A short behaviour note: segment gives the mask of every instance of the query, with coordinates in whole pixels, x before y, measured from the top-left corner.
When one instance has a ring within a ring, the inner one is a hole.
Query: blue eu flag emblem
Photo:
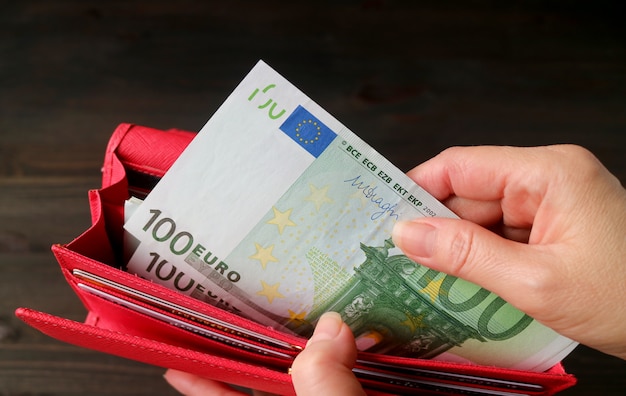
[[[334,139],[337,135],[308,111],[303,107],[299,105],[280,127],[281,130],[303,148],[317,158]]]

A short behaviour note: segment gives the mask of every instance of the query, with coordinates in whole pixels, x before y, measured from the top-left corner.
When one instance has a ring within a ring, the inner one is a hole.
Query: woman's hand
[[[576,146],[563,145],[535,148],[487,147],[452,148],[411,170],[407,175],[464,219],[424,218],[396,224],[393,236],[395,244],[409,257],[426,266],[473,282],[493,292],[532,317],[563,335],[606,353],[626,359],[626,192],[617,179],[588,151]]]

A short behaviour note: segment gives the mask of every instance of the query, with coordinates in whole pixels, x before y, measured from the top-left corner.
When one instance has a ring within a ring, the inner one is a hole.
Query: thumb
[[[527,245],[506,239],[476,224],[465,220],[442,218],[429,218],[397,222],[393,231],[393,241],[409,258],[431,269],[464,279],[493,292],[512,304],[523,310],[532,311],[532,306],[527,299],[521,300],[519,296],[532,295],[532,288],[541,283],[543,274],[549,266],[539,265],[547,259],[541,256]]]
[[[295,358],[291,371],[293,383],[298,396],[360,396],[365,394],[360,384],[353,373],[352,368],[355,364],[357,352],[354,338],[350,329],[342,320],[340,314],[333,312],[328,312],[321,316],[314,332],[303,351]]]

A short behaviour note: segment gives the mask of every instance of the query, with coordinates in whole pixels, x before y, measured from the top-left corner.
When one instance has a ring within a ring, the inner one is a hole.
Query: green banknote
[[[542,372],[561,360],[577,344],[545,327],[490,292],[468,282],[429,269],[407,258],[390,240],[394,222],[428,216],[456,216],[265,63],[260,61],[226,100],[144,202],[137,206],[125,225],[128,235],[128,270],[209,303],[282,330],[309,336],[322,312],[337,311],[351,327],[361,350],[408,356],[487,364]]]

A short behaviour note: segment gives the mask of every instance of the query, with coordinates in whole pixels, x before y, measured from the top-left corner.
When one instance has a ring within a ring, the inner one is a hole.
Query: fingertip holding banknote
[[[431,258],[436,243],[437,233],[437,227],[420,219],[412,221],[399,221],[395,223],[393,230],[392,236],[394,244],[404,252],[408,257],[424,264],[424,260]]]
[[[320,318],[313,334],[306,343],[306,347],[309,347],[311,344],[326,340],[333,340],[339,336],[340,332],[349,330],[338,313],[330,311],[331,312],[324,313]]]
[[[350,329],[343,321],[340,315],[334,312],[328,312],[321,316],[314,332],[303,351],[296,358],[292,366],[291,374],[296,392],[300,396],[316,396],[321,395],[335,396],[351,395],[349,396],[366,395],[352,371],[356,358],[357,351],[355,341]]]
[[[358,396],[365,395],[363,388],[351,370],[355,364],[357,352],[353,335],[338,313],[328,312],[321,316],[313,334],[307,343],[305,349],[295,358],[290,371],[294,387],[298,396]],[[224,383],[199,377],[195,375],[169,368],[164,375],[165,380],[180,393],[187,396],[201,396],[217,394],[224,395],[243,396],[245,393],[236,390]],[[253,395],[259,396],[271,394],[254,390]]]

